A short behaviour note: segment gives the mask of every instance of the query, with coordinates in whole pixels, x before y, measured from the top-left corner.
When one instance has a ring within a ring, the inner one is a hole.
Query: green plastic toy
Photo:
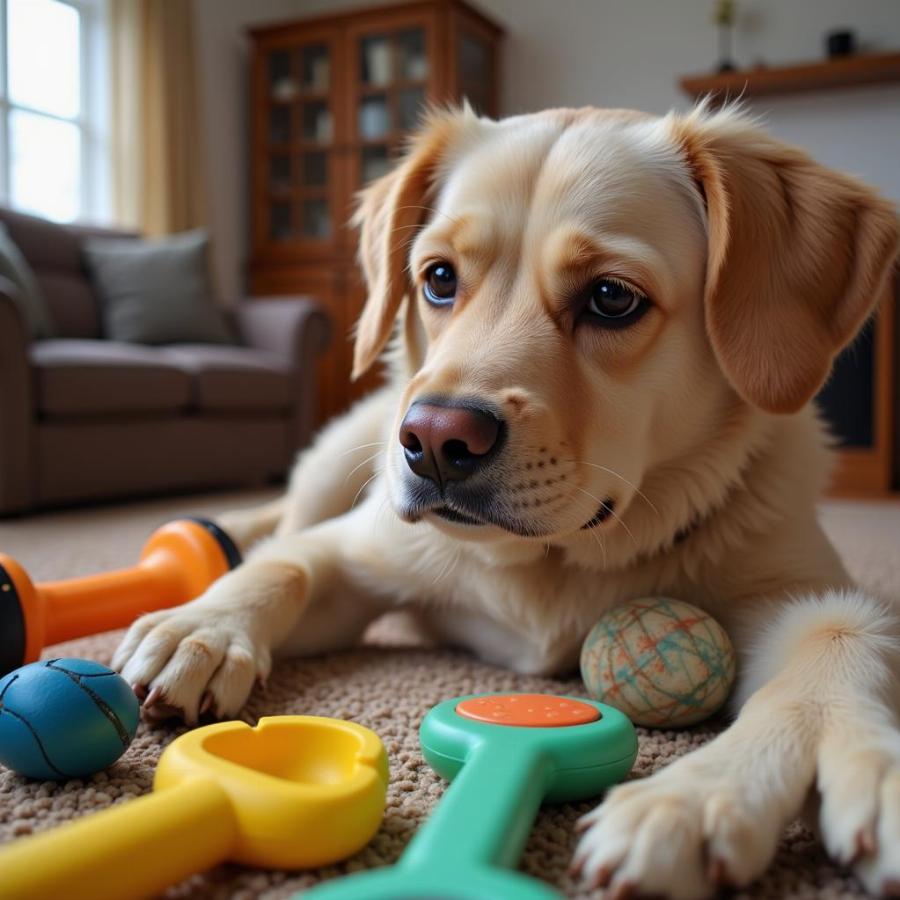
[[[560,895],[544,884],[511,869],[517,865],[541,802],[572,801],[592,797],[627,776],[637,755],[637,738],[632,724],[620,711],[595,701],[541,694],[483,694],[461,697],[441,703],[426,715],[419,731],[424,758],[439,774],[453,781],[432,817],[418,832],[395,867],[354,875],[322,886],[302,896],[322,900],[460,900],[549,900]]]

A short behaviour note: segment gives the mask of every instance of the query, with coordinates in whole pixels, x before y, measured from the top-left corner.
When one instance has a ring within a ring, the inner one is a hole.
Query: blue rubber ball
[[[40,780],[59,780],[90,775],[114,763],[126,750],[135,734],[139,719],[139,703],[131,688],[116,672],[96,662],[74,658],[42,660],[26,665],[0,678],[0,763],[22,775]]]

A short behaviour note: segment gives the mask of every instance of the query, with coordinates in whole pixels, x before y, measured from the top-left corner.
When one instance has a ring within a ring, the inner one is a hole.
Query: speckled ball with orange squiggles
[[[736,657],[730,639],[720,624],[707,613],[684,601],[660,597],[634,600],[613,608],[599,620],[584,642],[581,657],[582,679],[593,697],[622,711],[637,725],[660,728],[689,726],[708,718],[724,704],[733,684],[736,671]]]

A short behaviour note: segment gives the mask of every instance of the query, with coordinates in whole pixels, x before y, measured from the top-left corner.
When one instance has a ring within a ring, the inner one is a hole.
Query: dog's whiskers
[[[410,204],[410,205],[401,206],[396,208],[397,211],[416,209],[437,214],[442,215],[449,219],[454,224],[460,224],[460,220],[445,211],[437,209],[431,206],[419,205]]]
[[[590,533],[597,543],[600,549],[602,558],[602,568],[605,573],[607,567],[607,559],[605,545],[599,534],[597,534],[595,530],[591,529]]]
[[[430,206],[418,205],[407,205],[405,206],[397,207],[396,212],[416,209],[438,215],[442,215],[447,218],[454,224],[458,225],[460,220],[446,212]],[[401,230],[420,229],[425,227],[426,222],[416,222],[403,225],[396,226],[390,230],[389,234],[393,234]],[[408,242],[411,243],[412,239]]]
[[[421,229],[424,225],[421,223],[414,223],[412,224],[408,224],[396,226],[389,231],[388,234],[393,234],[403,230],[416,229]]]
[[[614,470],[602,465],[586,461],[585,460],[562,460],[565,462],[593,467],[603,471],[614,476],[633,489],[636,495],[646,502],[657,515],[660,515],[659,511],[649,499],[644,492],[639,489],[636,485]]]
[[[616,514],[613,508],[592,494],[576,486],[576,489],[598,503],[600,507],[608,511],[611,516],[616,519],[631,539],[636,549],[639,549],[639,545],[633,533],[624,522],[620,516]]]
[[[377,530],[380,519],[387,507],[389,510],[389,496],[384,496],[376,511],[374,519],[375,527]]]
[[[345,485],[352,475],[361,468],[376,459],[380,456],[380,450],[367,458],[353,468],[345,478],[344,483]]]
[[[459,563],[462,553],[461,549],[457,549],[453,555],[449,556],[445,564],[442,569],[434,579],[431,586],[436,586],[440,581],[449,576]]]
[[[376,471],[364,482],[357,492],[351,505],[350,509],[352,510],[355,506],[360,496],[365,489],[378,475],[378,471]]]
[[[601,551],[602,563],[602,570],[605,572],[607,568],[607,558],[605,545],[599,534],[594,529],[590,529],[589,533],[598,545]]]
[[[387,445],[387,441],[385,441],[366,443],[353,447],[341,452],[338,456],[342,457],[363,449],[374,447],[383,447]]]

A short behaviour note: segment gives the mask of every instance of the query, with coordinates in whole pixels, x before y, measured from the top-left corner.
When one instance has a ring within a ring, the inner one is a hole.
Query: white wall
[[[677,75],[711,69],[716,59],[715,33],[710,21],[711,0],[475,0],[480,7],[508,29],[503,58],[503,112],[512,113],[559,105],[625,106],[661,112],[688,102],[676,87]],[[225,299],[233,299],[242,291],[247,250],[247,47],[242,31],[248,25],[367,5],[363,0],[195,0],[206,111],[211,205],[218,283]],[[773,134],[805,146],[821,161],[857,173],[878,186],[895,201],[900,201],[900,85],[806,94],[752,103],[753,110],[763,114]],[[843,27],[854,28],[864,50],[900,48],[900,0],[738,0],[739,18],[733,55],[741,67],[763,61],[773,65],[822,57],[824,32]]]
[[[206,123],[206,170],[202,175],[207,178],[216,285],[222,301],[230,305],[244,293],[249,234],[249,185],[248,44],[244,30],[256,24],[295,18],[304,14],[303,3],[292,0],[193,0],[200,69],[200,91]]]
[[[677,75],[708,71],[716,62],[716,33],[710,21],[711,0],[482,0],[481,5],[508,26],[504,72],[505,113],[524,111],[560,104],[622,106],[661,112],[689,103],[677,87]],[[761,114],[773,134],[808,148],[821,162],[854,172],[880,187],[891,198],[900,202],[900,90],[900,84],[791,95],[752,101],[752,110]],[[845,27],[855,30],[861,49],[874,52],[900,48],[900,2],[896,0],[738,0],[738,22],[735,30],[734,57],[739,66],[776,65],[823,58],[825,33]]]

